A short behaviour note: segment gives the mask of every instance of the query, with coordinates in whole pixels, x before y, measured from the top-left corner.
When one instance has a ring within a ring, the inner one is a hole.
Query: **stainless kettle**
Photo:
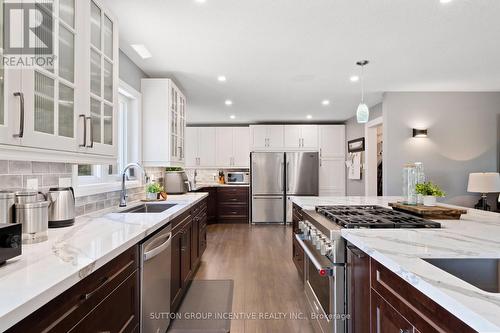
[[[67,227],[73,225],[75,220],[75,198],[74,191],[72,187],[65,188],[50,188],[47,194],[47,199],[50,203],[49,210],[49,227],[52,228]]]

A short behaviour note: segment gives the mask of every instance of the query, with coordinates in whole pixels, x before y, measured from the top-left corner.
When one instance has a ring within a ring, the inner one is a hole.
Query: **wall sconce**
[[[414,127],[413,132],[413,137],[416,138],[427,138],[428,136],[428,130],[426,129],[415,129]]]

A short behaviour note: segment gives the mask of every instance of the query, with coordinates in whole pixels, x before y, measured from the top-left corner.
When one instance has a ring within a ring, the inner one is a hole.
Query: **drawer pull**
[[[108,277],[103,277],[100,282],[96,289],[89,293],[87,293],[81,297],[85,300],[87,300],[90,298],[96,293],[100,290],[108,283],[109,279]]]

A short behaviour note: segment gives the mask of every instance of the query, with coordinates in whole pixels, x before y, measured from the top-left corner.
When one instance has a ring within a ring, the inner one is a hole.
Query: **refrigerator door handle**
[[[288,193],[290,189],[289,182],[289,167],[290,163],[288,161],[286,164],[286,190]]]
[[[284,191],[283,176],[284,176],[283,174],[284,164],[282,161],[280,164],[280,175],[279,177],[280,181],[280,185],[281,191]]]

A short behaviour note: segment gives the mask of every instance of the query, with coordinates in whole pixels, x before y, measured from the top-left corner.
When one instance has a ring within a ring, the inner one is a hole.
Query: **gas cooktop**
[[[390,209],[378,206],[370,205],[361,205],[359,206],[316,206],[316,212],[324,216],[333,222],[344,228],[440,228],[442,224]]]

